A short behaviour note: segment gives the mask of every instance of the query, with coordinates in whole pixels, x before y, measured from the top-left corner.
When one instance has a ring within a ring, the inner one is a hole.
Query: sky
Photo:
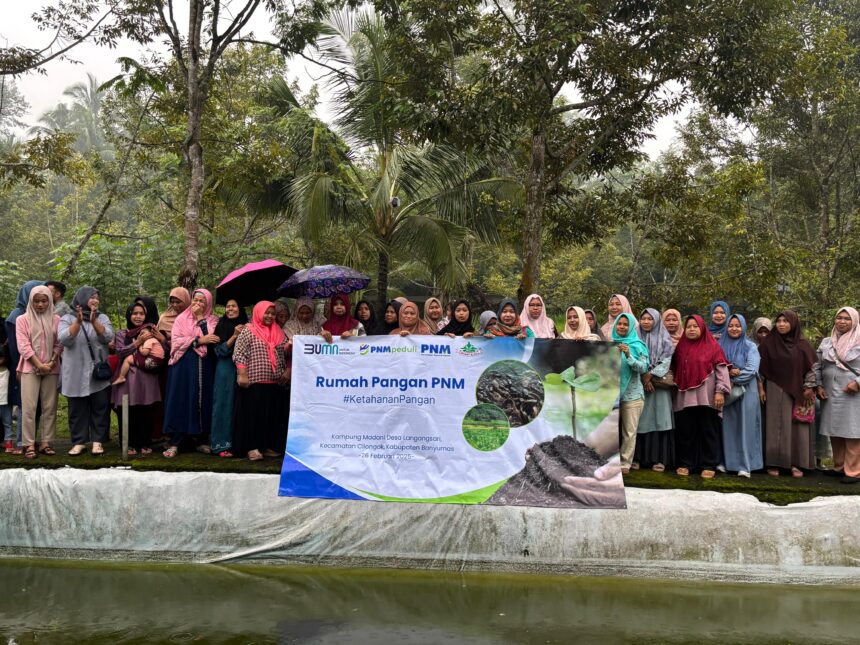
[[[64,100],[63,92],[66,87],[85,80],[88,72],[103,82],[121,73],[117,59],[121,57],[139,58],[143,52],[143,47],[130,41],[121,41],[114,50],[87,43],[78,46],[69,53],[72,60],[54,60],[43,67],[44,73],[31,72],[14,80],[31,107],[29,113],[21,119],[30,125],[36,123],[40,115]],[[31,18],[32,14],[48,3],[41,0],[0,0],[3,19],[0,23],[0,41],[7,45],[46,46],[52,35],[38,30]],[[675,137],[675,126],[690,110],[684,109],[679,114],[661,119],[652,131],[653,137],[641,147],[652,159],[670,147]],[[303,59],[295,57],[289,61],[289,81],[297,80],[302,90],[307,91],[325,70]],[[250,21],[246,33],[253,32],[256,37],[265,40],[271,36],[267,15],[262,11]],[[323,82],[319,82],[320,101],[316,112],[326,121],[332,113],[327,104],[328,95]],[[184,19],[178,15],[177,22],[183,25]]]

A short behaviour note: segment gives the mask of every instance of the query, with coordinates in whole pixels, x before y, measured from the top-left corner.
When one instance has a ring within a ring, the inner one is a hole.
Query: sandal
[[[659,463],[652,465],[652,470],[655,472],[664,472],[665,468],[664,464],[660,463]]]
[[[700,476],[705,479],[710,479],[714,478],[716,473],[714,470],[706,469],[701,472]]]
[[[5,450],[5,454],[21,454],[21,451],[18,449],[16,447],[12,441],[6,441],[4,446]],[[843,473],[840,473],[841,477]]]
[[[138,454],[137,450],[133,448],[129,448],[127,452],[127,455],[130,456],[137,456]]]
[[[140,453],[142,455],[151,455],[153,451],[152,448],[148,447],[145,447],[141,448]]]
[[[28,446],[24,454],[25,458],[30,459],[35,459],[37,456],[36,447],[34,446]]]
[[[797,478],[802,478],[805,476],[804,475],[803,471],[796,467],[792,467],[791,470],[792,477]]]
[[[260,452],[260,451],[256,449],[248,452],[248,459],[251,461],[259,461],[264,459],[264,456]]]
[[[93,442],[91,450],[91,454],[95,456],[104,455],[104,450],[102,444],[98,442]]]
[[[774,477],[778,477],[780,475],[779,470],[780,469],[774,468],[770,468],[768,469],[767,470],[767,474]]]
[[[685,467],[680,467],[676,469],[676,475],[680,476],[685,477],[689,476],[689,469]]]
[[[263,456],[267,458],[276,458],[281,457],[281,453],[275,451],[270,449],[267,449],[262,452]]]
[[[621,471],[622,475],[628,475],[630,472],[630,467],[622,467]]]
[[[638,470],[640,469],[640,465],[639,462],[633,462],[630,467],[631,470]]]
[[[44,445],[39,448],[38,452],[44,455],[51,456],[55,455],[56,453],[52,448],[50,445]]]
[[[231,458],[235,455],[229,451],[222,451],[217,455],[221,458]]]
[[[174,446],[170,446],[162,453],[165,458],[173,458],[177,456],[178,452],[178,447]]]
[[[196,447],[196,451],[205,454],[211,454],[211,447],[205,444],[201,444]]]
[[[87,451],[86,445],[78,444],[73,446],[68,452],[68,456],[78,456]]]

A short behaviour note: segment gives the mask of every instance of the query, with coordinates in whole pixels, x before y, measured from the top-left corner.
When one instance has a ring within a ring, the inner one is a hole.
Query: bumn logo
[[[306,344],[304,347],[304,354],[311,355],[335,355],[339,354],[339,349],[337,345],[333,344]]]

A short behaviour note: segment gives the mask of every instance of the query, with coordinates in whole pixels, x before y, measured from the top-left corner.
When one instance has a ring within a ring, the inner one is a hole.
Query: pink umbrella
[[[250,263],[229,273],[218,285],[216,291],[216,304],[226,304],[228,300],[234,299],[242,306],[252,305],[262,300],[274,300],[277,296],[278,287],[298,270],[276,260],[268,259]]]

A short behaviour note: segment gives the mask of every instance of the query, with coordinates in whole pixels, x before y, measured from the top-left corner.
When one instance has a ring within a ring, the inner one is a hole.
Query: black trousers
[[[129,434],[128,447],[139,451],[142,448],[151,446],[151,433],[154,416],[158,403],[147,405],[129,406],[128,430]],[[116,411],[119,422],[120,436],[122,429],[122,409],[120,406]]]
[[[110,419],[110,409],[111,388],[107,387],[86,397],[68,397],[68,413],[70,434],[72,445],[82,445],[91,441],[103,443],[109,439]]]
[[[722,432],[722,419],[716,410],[708,406],[697,406],[684,409],[675,413],[675,449],[677,466],[692,469],[712,470],[719,464],[721,456]]]

